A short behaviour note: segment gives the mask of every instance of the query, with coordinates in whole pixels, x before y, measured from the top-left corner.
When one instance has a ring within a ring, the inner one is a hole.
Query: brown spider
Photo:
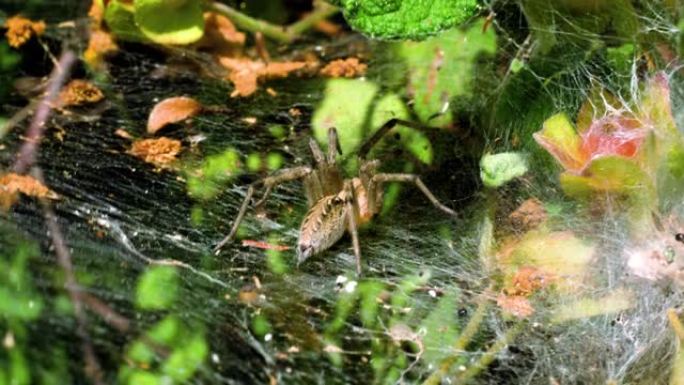
[[[336,154],[341,153],[336,128],[330,128],[328,134],[328,149],[326,157],[312,137],[309,144],[317,167],[302,166],[284,169],[272,175],[252,183],[248,188],[245,198],[229,233],[214,249],[216,255],[224,245],[232,240],[245,214],[256,188],[262,184],[265,188],[264,196],[254,205],[257,207],[263,204],[269,196],[273,188],[282,183],[302,179],[308,202],[309,209],[302,223],[296,250],[299,264],[311,256],[321,253],[334,245],[347,231],[351,234],[356,263],[357,274],[361,274],[361,255],[357,230],[358,226],[371,220],[379,211],[383,193],[381,184],[389,182],[405,182],[414,183],[437,208],[451,215],[456,215],[454,211],[439,202],[417,175],[404,173],[377,173],[380,160],[367,160],[366,157],[373,146],[388,132],[397,125],[403,125],[414,128],[423,127],[415,123],[397,119],[391,119],[363,144],[358,153],[359,161],[359,176],[345,180],[336,161]]]

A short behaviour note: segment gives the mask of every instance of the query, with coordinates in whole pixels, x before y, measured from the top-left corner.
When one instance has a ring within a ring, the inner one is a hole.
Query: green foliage
[[[337,0],[336,3],[342,7],[345,19],[355,29],[374,38],[391,39],[421,39],[458,25],[474,15],[478,3],[474,0]]]
[[[460,291],[454,289],[444,293],[430,314],[422,321],[420,329],[425,329],[425,335],[423,339],[425,352],[423,358],[426,363],[436,365],[444,359],[453,354],[444,347],[453,346],[459,336],[459,326],[454,316],[458,313],[459,300],[461,300]]]
[[[175,300],[178,292],[178,277],[176,269],[170,266],[156,266],[147,269],[138,283],[136,294],[136,303],[139,308],[149,310],[163,310],[169,308]]]
[[[436,37],[420,42],[414,42],[408,41],[398,44],[398,54],[408,65],[409,82],[408,87],[411,91],[414,102],[413,108],[416,114],[422,122],[435,126],[445,126],[452,122],[451,111],[429,120],[429,118],[440,112],[445,103],[459,97],[471,95],[472,82],[476,59],[482,55],[493,55],[496,49],[496,38],[494,29],[490,28],[484,34],[482,31],[484,20],[480,20],[466,30],[454,29],[445,32]]]
[[[188,193],[193,197],[202,200],[208,200],[217,195],[225,184],[231,180],[241,172],[240,165],[240,155],[233,149],[227,149],[224,152],[206,157],[197,169],[188,170],[187,185]]]
[[[408,112],[402,100],[394,93],[381,94],[378,85],[370,81],[343,79],[332,79],[327,82],[323,101],[316,109],[312,118],[312,125],[315,137],[320,143],[326,143],[328,127],[337,127],[343,155],[351,153],[358,149],[364,140],[391,118],[408,119]],[[425,163],[431,163],[433,158],[432,146],[426,136],[419,131],[408,127],[398,126],[395,130],[400,136],[401,144],[418,159]],[[356,166],[353,159],[347,167],[348,170],[354,170]]]
[[[204,24],[200,0],[135,0],[132,4],[123,2],[119,0],[111,0],[107,5],[105,12],[105,20],[107,25],[116,37],[124,40],[140,42],[149,41],[161,44],[173,44],[180,45],[193,43],[203,36]]]
[[[38,318],[43,308],[43,302],[33,288],[31,275],[28,270],[28,265],[29,259],[37,254],[37,250],[34,247],[23,244],[12,250],[3,250],[0,255],[0,315],[4,319],[10,321],[30,321]]]
[[[174,315],[169,315],[151,327],[145,335],[133,341],[125,352],[126,364],[119,369],[119,379],[122,384],[136,385],[141,384],[178,384],[185,383],[193,377],[208,355],[209,349],[204,332],[195,326],[187,325]]]
[[[193,43],[201,38],[204,32],[204,24],[203,13],[200,0],[134,0],[134,19],[143,34],[155,43],[180,45]]]
[[[480,161],[480,176],[486,187],[498,188],[509,181],[525,174],[528,170],[527,162],[526,158],[522,153],[510,152],[509,153],[489,154],[485,154]]]

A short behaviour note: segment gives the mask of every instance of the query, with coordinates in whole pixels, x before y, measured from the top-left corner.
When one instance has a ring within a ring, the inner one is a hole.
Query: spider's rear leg
[[[417,175],[404,173],[382,173],[374,175],[371,179],[368,190],[368,205],[371,212],[375,212],[376,209],[375,204],[376,190],[381,184],[389,182],[394,182],[411,183],[415,184],[434,206],[444,212],[455,217],[457,215],[454,211],[440,202],[432,193]]]
[[[218,254],[223,246],[232,240],[235,235],[240,224],[243,219],[249,204],[255,191],[255,187],[262,184],[266,189],[262,198],[256,204],[256,206],[263,204],[270,195],[272,189],[278,185],[283,183],[300,179],[309,175],[312,171],[311,167],[305,166],[284,169],[273,175],[262,179],[251,184],[248,188],[247,192],[238,212],[237,216],[228,235],[221,240],[214,249],[214,253]]]
[[[365,159],[370,151],[382,138],[385,135],[395,127],[398,125],[416,129],[421,130],[425,129],[427,126],[423,124],[396,118],[392,118],[383,124],[360,148],[358,152],[358,158]]]

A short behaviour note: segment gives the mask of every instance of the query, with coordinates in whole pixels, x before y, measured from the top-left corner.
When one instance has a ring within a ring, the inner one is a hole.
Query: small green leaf
[[[201,38],[204,32],[204,21],[200,0],[136,0],[134,4],[135,14],[135,21],[144,35],[154,42],[162,44],[175,44],[180,45],[193,43]]]
[[[625,76],[630,75],[632,64],[634,61],[634,57],[635,49],[634,44],[627,43],[617,47],[611,47],[607,48],[607,53],[608,63],[614,71],[618,74]]]
[[[173,344],[173,343],[181,333],[181,322],[176,316],[168,316],[156,324],[147,332],[148,337],[155,343],[169,346]]]
[[[509,70],[514,74],[518,73],[521,70],[525,67],[525,63],[517,58],[514,58],[511,62],[509,66]]]
[[[163,383],[163,379],[159,375],[145,371],[141,370],[137,370],[132,373],[128,379],[128,385],[160,385]]]
[[[240,173],[240,155],[233,149],[230,148],[221,153],[206,157],[198,169],[187,169],[187,187],[189,195],[197,199],[203,200],[207,200],[212,198],[221,191],[222,186]]]
[[[508,152],[491,155],[487,154],[483,156],[480,162],[480,175],[483,182],[487,187],[497,188],[510,181],[525,174],[528,170],[526,158],[523,154],[514,152]]]
[[[171,306],[175,300],[178,290],[178,278],[176,268],[168,266],[156,266],[147,269],[138,283],[136,299],[136,303],[139,308],[149,310],[164,310]]]
[[[355,29],[374,38],[391,39],[421,39],[461,24],[475,13],[477,6],[477,0],[339,0],[338,3],[342,6],[345,19]]]
[[[132,5],[116,0],[112,0],[107,5],[104,16],[105,21],[110,30],[117,38],[130,41],[140,42],[147,41],[147,40],[136,24],[134,18],[134,10]]]
[[[163,372],[176,381],[180,383],[187,381],[190,379],[205,359],[208,353],[208,348],[205,340],[203,334],[195,334],[189,341],[185,341],[183,345],[176,348],[164,363],[162,368]]]

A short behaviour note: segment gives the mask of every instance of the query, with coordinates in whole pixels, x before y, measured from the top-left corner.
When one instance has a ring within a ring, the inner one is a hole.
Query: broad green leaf
[[[155,266],[149,268],[144,272],[137,285],[136,298],[136,303],[139,308],[149,310],[163,310],[169,308],[175,300],[178,290],[178,277],[176,269],[170,266]]]
[[[148,41],[147,40],[136,24],[134,18],[134,10],[133,5],[117,0],[112,0],[107,5],[104,16],[105,21],[111,32],[119,39],[138,42]]]
[[[208,347],[202,334],[196,334],[188,341],[186,341],[180,346],[175,349],[163,364],[162,371],[178,383],[182,383],[190,379],[205,359],[208,353]]]
[[[351,27],[373,38],[388,39],[419,39],[427,37],[443,30],[451,28],[464,22],[475,13],[477,6],[477,0],[339,0],[335,2],[342,6],[344,16]]]
[[[144,35],[154,42],[162,44],[173,44],[180,45],[193,43],[201,38],[204,32],[204,19],[200,0],[135,0],[134,5],[135,21]]]
[[[485,154],[480,161],[480,175],[484,184],[489,187],[496,188],[501,186],[509,181],[525,174],[528,170],[527,162],[526,158],[523,154],[515,152],[507,152],[509,153],[492,154]]]
[[[464,31],[453,29],[437,36],[421,42],[406,41],[399,44],[399,53],[407,63],[409,72],[409,79],[408,88],[414,102],[414,110],[421,121],[432,126],[445,126],[452,122],[451,111],[429,119],[442,110],[444,103],[456,98],[471,94],[474,65],[477,58],[482,54],[493,55],[496,49],[496,38],[493,27],[482,33],[484,20],[480,20],[468,29]]]
[[[315,137],[319,143],[326,143],[328,127],[336,127],[338,131],[340,144],[343,154],[347,155],[356,151],[367,138],[391,118],[407,119],[409,115],[407,108],[400,98],[395,94],[378,95],[379,91],[379,86],[373,82],[355,79],[332,79],[327,82],[323,101],[317,108],[312,118],[312,125]],[[427,137],[421,131],[398,125],[393,132],[398,133],[402,144],[411,154],[424,163],[431,163],[433,156],[432,147]],[[351,162],[347,166],[347,170],[351,172],[355,170],[356,164]]]

